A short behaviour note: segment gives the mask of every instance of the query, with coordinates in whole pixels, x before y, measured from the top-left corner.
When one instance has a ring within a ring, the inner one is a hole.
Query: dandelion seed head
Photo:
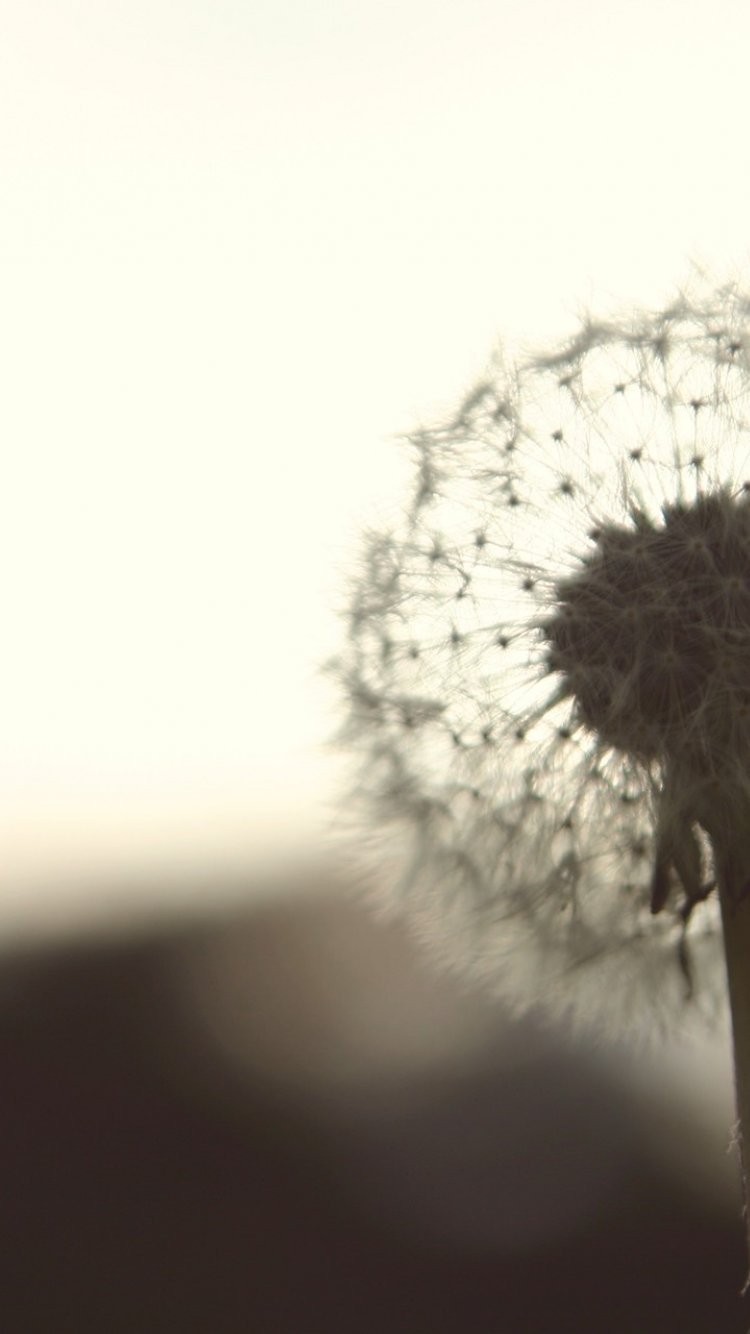
[[[347,645],[335,665],[347,702],[346,742],[355,759],[359,820],[375,847],[385,899],[406,913],[440,956],[525,1006],[539,1002],[583,1016],[606,1008],[617,1026],[635,1017],[666,1025],[685,1008],[678,947],[686,930],[699,984],[691,1009],[713,1014],[724,1000],[716,902],[691,903],[672,861],[663,912],[653,916],[653,860],[687,831],[710,876],[712,851],[703,830],[694,835],[696,790],[710,778],[718,791],[750,790],[750,300],[733,286],[694,296],[685,294],[664,310],[584,324],[567,343],[526,358],[510,372],[499,359],[450,420],[414,436],[415,480],[400,523],[391,533],[369,535],[352,588]]]
[[[549,661],[570,689],[579,721],[606,744],[645,762],[671,760],[719,769],[731,761],[750,769],[749,738],[736,728],[750,685],[742,680],[750,664],[750,505],[744,491],[735,497],[726,488],[695,497],[691,503],[665,506],[661,523],[640,522],[633,528],[610,524],[600,529],[596,553],[585,556],[577,573],[556,586],[553,612],[544,629],[551,647]]]

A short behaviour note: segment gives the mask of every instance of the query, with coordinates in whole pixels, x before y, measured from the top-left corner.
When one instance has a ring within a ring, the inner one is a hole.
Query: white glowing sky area
[[[325,841],[338,764],[323,744],[336,723],[335,702],[316,670],[340,637],[334,609],[362,519],[387,513],[404,480],[393,437],[453,405],[483,368],[498,336],[535,342],[569,330],[584,308],[666,299],[695,259],[731,276],[746,270],[750,232],[750,173],[745,92],[750,10],[740,2],[603,5],[596,0],[434,3],[247,0],[6,0],[0,15],[1,486],[0,922],[30,918],[132,868],[147,891],[150,869],[240,863]]]

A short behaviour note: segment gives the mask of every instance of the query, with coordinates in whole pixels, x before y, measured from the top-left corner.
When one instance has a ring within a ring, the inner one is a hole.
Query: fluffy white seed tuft
[[[750,796],[750,300],[732,287],[697,297],[683,296],[666,310],[584,325],[566,345],[529,358],[509,374],[499,360],[448,422],[414,435],[415,478],[400,528],[368,538],[352,588],[347,646],[334,665],[348,701],[347,744],[357,759],[358,834],[369,837],[386,900],[408,913],[441,956],[526,1005],[540,1002],[600,1014],[605,997],[613,1022],[647,1013],[650,1025],[681,1012],[688,991],[694,1008],[722,1006],[723,983],[710,847],[699,819],[706,782]]]

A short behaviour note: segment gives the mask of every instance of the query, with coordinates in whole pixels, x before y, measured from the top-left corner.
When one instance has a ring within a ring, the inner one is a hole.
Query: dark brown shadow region
[[[722,1334],[746,1334],[750,1313],[738,1296],[744,1277],[744,1235],[735,1199],[706,1198],[656,1158],[639,1118],[593,1063],[544,1041],[487,1038],[461,1060],[347,1083],[343,1021],[355,1011],[365,952],[381,959],[381,975],[403,989],[409,951],[394,935],[333,895],[308,895],[238,915],[133,937],[5,957],[0,990],[1,1324],[11,1334],[353,1334]],[[210,959],[213,979],[238,977],[233,1047],[248,1049],[246,1063],[230,1055],[185,1001],[184,964],[195,986],[210,987],[200,962]],[[297,1040],[302,1076],[283,1079],[253,1053],[266,1031],[289,1067]],[[419,983],[423,1023],[445,1023],[446,1001],[438,982]],[[326,1079],[308,1077],[317,1043]]]

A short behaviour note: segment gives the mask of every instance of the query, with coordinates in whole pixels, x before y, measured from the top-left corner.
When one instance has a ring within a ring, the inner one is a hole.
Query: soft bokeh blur
[[[663,300],[697,263],[730,277],[747,265],[750,192],[744,106],[750,11],[734,1],[618,5],[572,2],[240,3],[236,0],[8,0],[0,6],[1,341],[0,1040],[4,1308],[12,1330],[294,1331],[673,1330],[744,1329],[737,1294],[744,1276],[726,1048],[641,1060],[522,1024],[432,971],[403,932],[360,909],[331,850],[341,797],[336,700],[318,668],[339,643],[337,614],[361,525],[398,505],[404,466],[393,438],[455,403],[502,335],[514,346],[565,331],[584,308]]]
[[[657,1069],[632,1054],[607,1052],[529,1020],[521,1024],[430,968],[398,925],[375,921],[332,873],[307,865],[284,883],[255,881],[247,907],[137,931],[111,930],[42,949],[38,943],[0,958],[0,1230],[4,1327],[30,1334],[166,1331],[182,1334],[242,1334],[249,1329],[303,1334],[495,1334],[499,1331],[635,1334],[744,1334],[748,1315],[739,1294],[746,1270],[735,1157],[728,1153],[728,1083],[721,1062],[704,1053],[702,1106],[693,1079],[674,1052]]]

